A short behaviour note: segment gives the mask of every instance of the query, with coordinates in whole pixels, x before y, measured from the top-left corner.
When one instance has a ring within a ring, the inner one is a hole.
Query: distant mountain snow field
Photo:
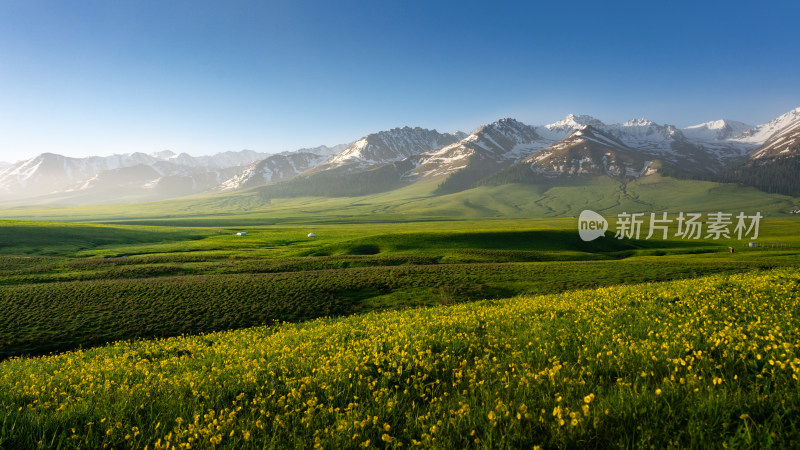
[[[405,127],[372,133],[348,144],[310,148],[274,154],[245,150],[198,157],[168,151],[76,158],[47,153],[17,163],[0,163],[0,200],[8,202],[37,202],[85,204],[166,199],[201,193],[225,192],[283,183],[316,183],[323,192],[325,183],[337,183],[336,192],[348,192],[341,186],[358,185],[358,192],[370,192],[369,182],[384,189],[425,179],[442,178],[441,193],[465,189],[487,179],[515,182],[581,176],[641,177],[661,170],[666,174],[738,182],[777,192],[794,189],[790,168],[800,163],[800,107],[757,127],[733,120],[716,120],[680,129],[641,118],[610,125],[588,115],[572,115],[548,125],[530,126],[509,117],[477,128],[471,134]]]

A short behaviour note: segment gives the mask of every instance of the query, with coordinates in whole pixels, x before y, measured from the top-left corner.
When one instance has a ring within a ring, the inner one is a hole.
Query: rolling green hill
[[[652,175],[626,183],[607,177],[562,179],[543,184],[506,184],[498,186],[483,186],[447,195],[435,195],[437,188],[443,180],[429,180],[378,194],[343,197],[313,197],[271,198],[262,187],[226,194],[189,197],[179,200],[136,204],[75,207],[20,207],[0,210],[0,216],[7,219],[70,221],[188,226],[212,226],[265,225],[281,223],[346,223],[432,221],[444,220],[576,217],[583,209],[591,209],[608,215],[623,212],[667,212],[760,211],[763,215],[776,216],[800,207],[800,198],[762,192],[756,189],[706,181],[688,180]]]

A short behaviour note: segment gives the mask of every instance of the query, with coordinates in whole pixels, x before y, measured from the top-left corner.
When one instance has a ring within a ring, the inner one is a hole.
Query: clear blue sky
[[[47,151],[72,156],[170,150],[198,155],[240,149],[274,152],[315,145],[345,143],[374,131],[408,125],[448,131],[472,129],[503,117],[513,117],[530,124],[551,123],[570,113],[590,114],[610,124],[639,116],[681,127],[724,117],[759,124],[800,105],[800,8],[795,1],[640,2],[610,1],[521,2],[415,1],[291,1],[5,0],[0,3],[0,160],[13,161]]]

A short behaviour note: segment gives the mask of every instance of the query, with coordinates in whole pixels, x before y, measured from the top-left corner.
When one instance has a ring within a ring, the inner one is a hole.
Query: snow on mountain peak
[[[576,131],[588,125],[598,127],[604,127],[603,122],[589,115],[580,115],[570,114],[564,119],[547,125],[536,127],[537,133],[546,139],[554,142],[564,139]]]
[[[152,153],[149,155],[157,159],[163,160],[167,160],[173,158],[177,156],[173,151],[169,150],[162,150],[164,151],[160,151]]]
[[[643,118],[635,118],[621,124],[622,126],[627,127],[637,127],[652,126],[657,124],[647,119]]]
[[[765,143],[769,138],[784,129],[795,124],[800,121],[800,106],[765,124],[754,127],[743,132],[733,139],[740,142],[760,145]]]
[[[566,129],[568,128],[577,129],[582,126],[588,125],[597,126],[602,126],[603,124],[600,120],[588,115],[581,115],[569,114],[565,119],[545,126],[548,130],[561,129]]]
[[[591,130],[591,127],[587,125],[585,125],[580,128],[574,133],[573,132],[573,136],[582,136],[587,132]]]
[[[367,167],[394,161],[398,161],[408,157],[449,145],[458,141],[460,136],[453,134],[444,134],[434,130],[424,129],[419,127],[411,128],[407,126],[400,128],[396,128],[367,135],[339,153],[333,156],[317,169],[323,170],[351,164]]]
[[[534,127],[527,125],[512,118],[504,118],[487,125],[484,125],[475,130],[468,139],[478,142],[481,141],[488,141],[495,146],[504,148],[508,146],[523,143],[541,139]],[[494,141],[501,139],[508,142],[500,143]]]
[[[350,143],[346,144],[341,144],[335,145],[330,147],[325,145],[321,145],[316,147],[304,148],[295,151],[289,152],[283,152],[280,154],[305,153],[310,153],[322,156],[331,156],[336,154],[348,148],[348,147],[354,143]]]
[[[720,141],[727,140],[739,135],[745,131],[753,128],[752,126],[741,122],[725,119],[721,119],[687,127],[681,130],[684,135],[690,139],[707,142]]]
[[[481,125],[470,134],[473,135],[477,135],[483,132],[487,132],[489,130],[518,130],[528,126],[512,118],[504,118],[485,125]]]
[[[718,130],[723,129],[728,126],[729,121],[725,119],[720,119],[722,120],[711,121],[704,124],[708,129]],[[692,127],[687,127],[690,128],[695,128],[700,126],[694,126]]]

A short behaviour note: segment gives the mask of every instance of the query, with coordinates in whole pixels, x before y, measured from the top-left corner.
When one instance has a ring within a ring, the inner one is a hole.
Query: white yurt
[[[316,234],[312,232],[313,233],[310,233],[306,236],[310,238],[315,238],[316,236]]]

